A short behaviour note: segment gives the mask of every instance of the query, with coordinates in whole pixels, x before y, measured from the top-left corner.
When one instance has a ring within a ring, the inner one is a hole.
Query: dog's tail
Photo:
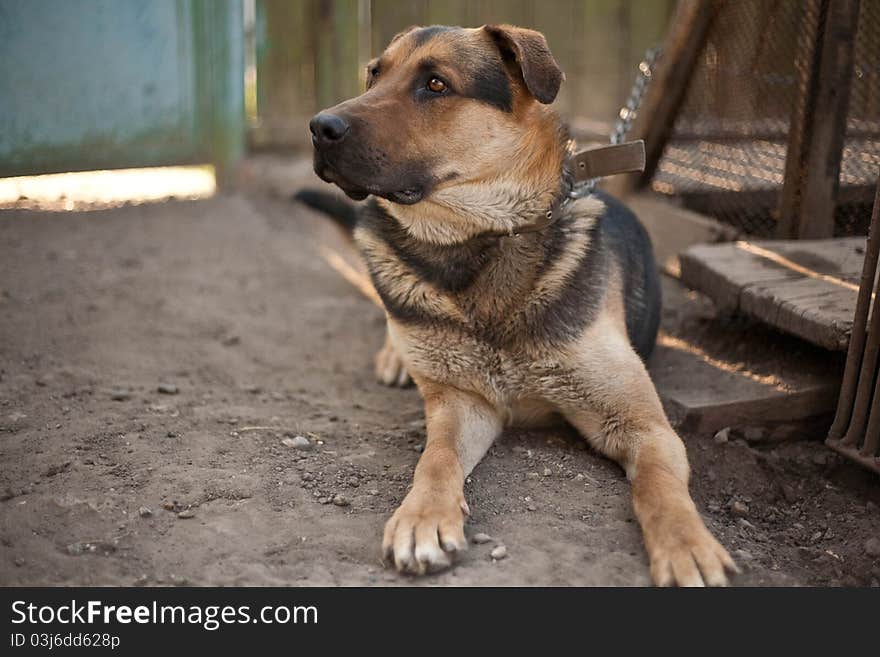
[[[350,241],[353,240],[353,232],[357,222],[358,206],[334,194],[314,189],[301,189],[291,197],[292,201],[302,203],[329,216],[334,223],[344,230]],[[383,308],[381,300],[372,283],[362,260],[353,266],[350,258],[347,259],[334,250],[321,245],[319,252],[329,265],[338,272],[350,283],[380,308]]]
[[[340,227],[349,234],[353,232],[357,221],[357,207],[352,203],[334,194],[314,189],[300,189],[293,195],[291,200],[302,203],[311,208],[326,214]]]

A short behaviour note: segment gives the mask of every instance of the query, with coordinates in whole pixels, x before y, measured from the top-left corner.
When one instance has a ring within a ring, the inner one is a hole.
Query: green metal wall
[[[0,0],[0,177],[65,171],[207,162],[216,164],[221,176],[242,152],[244,131],[243,76],[244,47],[241,0]]]

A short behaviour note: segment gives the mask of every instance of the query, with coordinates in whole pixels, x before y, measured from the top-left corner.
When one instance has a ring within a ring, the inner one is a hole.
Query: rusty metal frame
[[[878,180],[855,313],[837,411],[826,441],[828,446],[862,465],[880,473],[880,385],[878,381],[878,357],[880,353],[880,310],[876,306],[871,310],[872,300],[876,301],[877,288],[875,283],[880,245],[880,180]]]

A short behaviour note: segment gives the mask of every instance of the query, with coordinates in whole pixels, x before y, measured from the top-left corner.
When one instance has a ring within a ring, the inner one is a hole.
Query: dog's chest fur
[[[416,241],[376,204],[367,204],[355,235],[363,253],[374,284],[388,312],[393,340],[412,371],[437,381],[512,398],[537,394],[536,383],[564,367],[564,352],[602,312],[613,263],[596,227],[603,204],[589,200],[577,204],[544,235],[530,234],[510,238],[478,237],[459,245],[441,246]]]

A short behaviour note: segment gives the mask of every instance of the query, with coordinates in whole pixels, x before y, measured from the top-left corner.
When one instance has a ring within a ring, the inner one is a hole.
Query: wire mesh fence
[[[655,192],[678,197],[686,206],[730,224],[748,235],[767,237],[776,235],[792,132],[810,131],[810,120],[799,122],[798,111],[807,101],[820,55],[819,35],[823,34],[828,8],[827,1],[761,0],[739,0],[735,2],[716,2],[716,11],[705,44],[689,80],[684,99],[651,185]],[[834,234],[839,235],[864,234],[869,223],[873,185],[880,167],[880,2],[861,0],[853,56],[852,79],[836,201]]]
[[[854,63],[840,177],[840,186],[843,191],[852,190],[856,193],[843,193],[835,215],[835,232],[842,235],[866,234],[871,215],[871,190],[880,171],[880,3],[876,0],[861,0],[859,11],[857,33],[854,48]]]

